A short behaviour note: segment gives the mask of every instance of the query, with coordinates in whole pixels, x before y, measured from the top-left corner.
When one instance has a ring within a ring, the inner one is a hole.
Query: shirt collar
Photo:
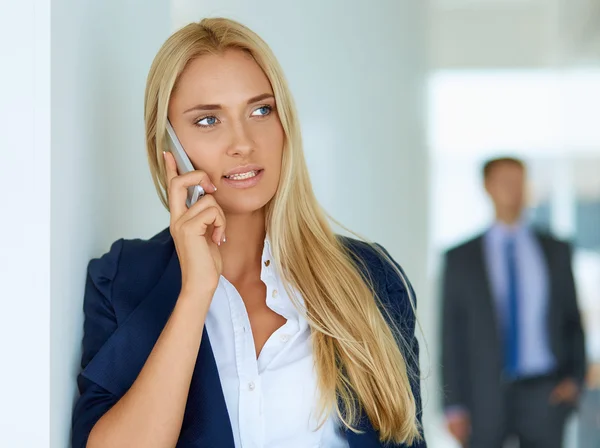
[[[493,243],[502,243],[508,238],[520,238],[525,237],[530,234],[531,230],[529,224],[522,217],[518,222],[512,225],[508,225],[497,220],[489,229],[486,236]]]
[[[280,274],[278,270],[278,266],[273,257],[270,240],[267,235],[264,242],[264,246],[262,255],[261,274],[261,280],[266,284],[272,284],[279,288],[279,294],[285,294],[287,296],[284,286],[285,279]],[[288,284],[288,287],[301,307],[304,308],[305,304],[303,297],[297,289]],[[291,298],[287,297],[291,304]]]

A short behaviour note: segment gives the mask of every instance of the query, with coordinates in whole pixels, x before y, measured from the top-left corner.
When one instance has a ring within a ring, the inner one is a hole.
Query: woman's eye
[[[196,122],[197,125],[206,127],[210,127],[215,125],[218,121],[216,117],[214,116],[209,116],[201,119]]]
[[[272,110],[272,107],[267,105],[263,106],[262,106],[253,111],[252,116],[265,116],[270,114]]]

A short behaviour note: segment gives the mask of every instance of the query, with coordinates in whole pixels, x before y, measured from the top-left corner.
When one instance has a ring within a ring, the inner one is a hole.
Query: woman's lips
[[[228,179],[235,180],[242,180],[250,178],[256,176],[257,173],[258,175],[258,170],[251,170],[249,171],[236,174],[232,174],[224,177]]]
[[[250,188],[255,186],[259,183],[263,176],[264,171],[262,168],[258,170],[249,170],[245,172],[238,173],[229,175],[223,177],[223,182],[229,186],[236,188],[243,189]]]

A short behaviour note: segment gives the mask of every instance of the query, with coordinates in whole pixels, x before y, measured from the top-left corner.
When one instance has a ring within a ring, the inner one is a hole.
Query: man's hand
[[[590,389],[595,389],[600,388],[600,363],[594,363],[589,366],[588,371],[586,377],[586,386]]]
[[[464,447],[465,447],[470,437],[471,431],[471,424],[468,412],[464,411],[451,411],[446,414],[446,422],[448,430],[457,441]]]
[[[579,395],[579,388],[577,384],[574,380],[569,378],[562,381],[555,387],[551,394],[550,399],[550,403],[554,405],[563,404],[571,405],[575,405],[578,399]]]

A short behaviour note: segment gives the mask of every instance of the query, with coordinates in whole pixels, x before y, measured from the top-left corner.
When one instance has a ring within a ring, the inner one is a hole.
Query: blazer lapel
[[[123,396],[131,386],[139,374],[161,333],[176,303],[181,286],[181,270],[175,250],[162,276],[152,291],[131,313],[106,342],[81,374],[118,397]],[[234,446],[232,431],[216,364],[208,335],[204,330],[190,389],[180,439],[178,446],[217,446],[227,448]]]
[[[475,309],[482,312],[481,319],[482,322],[490,324],[489,328],[495,330],[494,337],[498,344],[498,348],[500,348],[502,339],[502,333],[501,318],[498,314],[493,290],[485,244],[485,238],[482,236],[475,240],[473,247],[474,253],[469,258],[473,263],[469,267],[472,271],[472,279],[473,283],[472,287],[477,295],[475,296],[481,298],[480,308]]]
[[[192,378],[179,442],[184,446],[203,447],[213,447],[234,448],[233,433],[216,363],[209,338],[205,328],[203,335],[195,369]]]

